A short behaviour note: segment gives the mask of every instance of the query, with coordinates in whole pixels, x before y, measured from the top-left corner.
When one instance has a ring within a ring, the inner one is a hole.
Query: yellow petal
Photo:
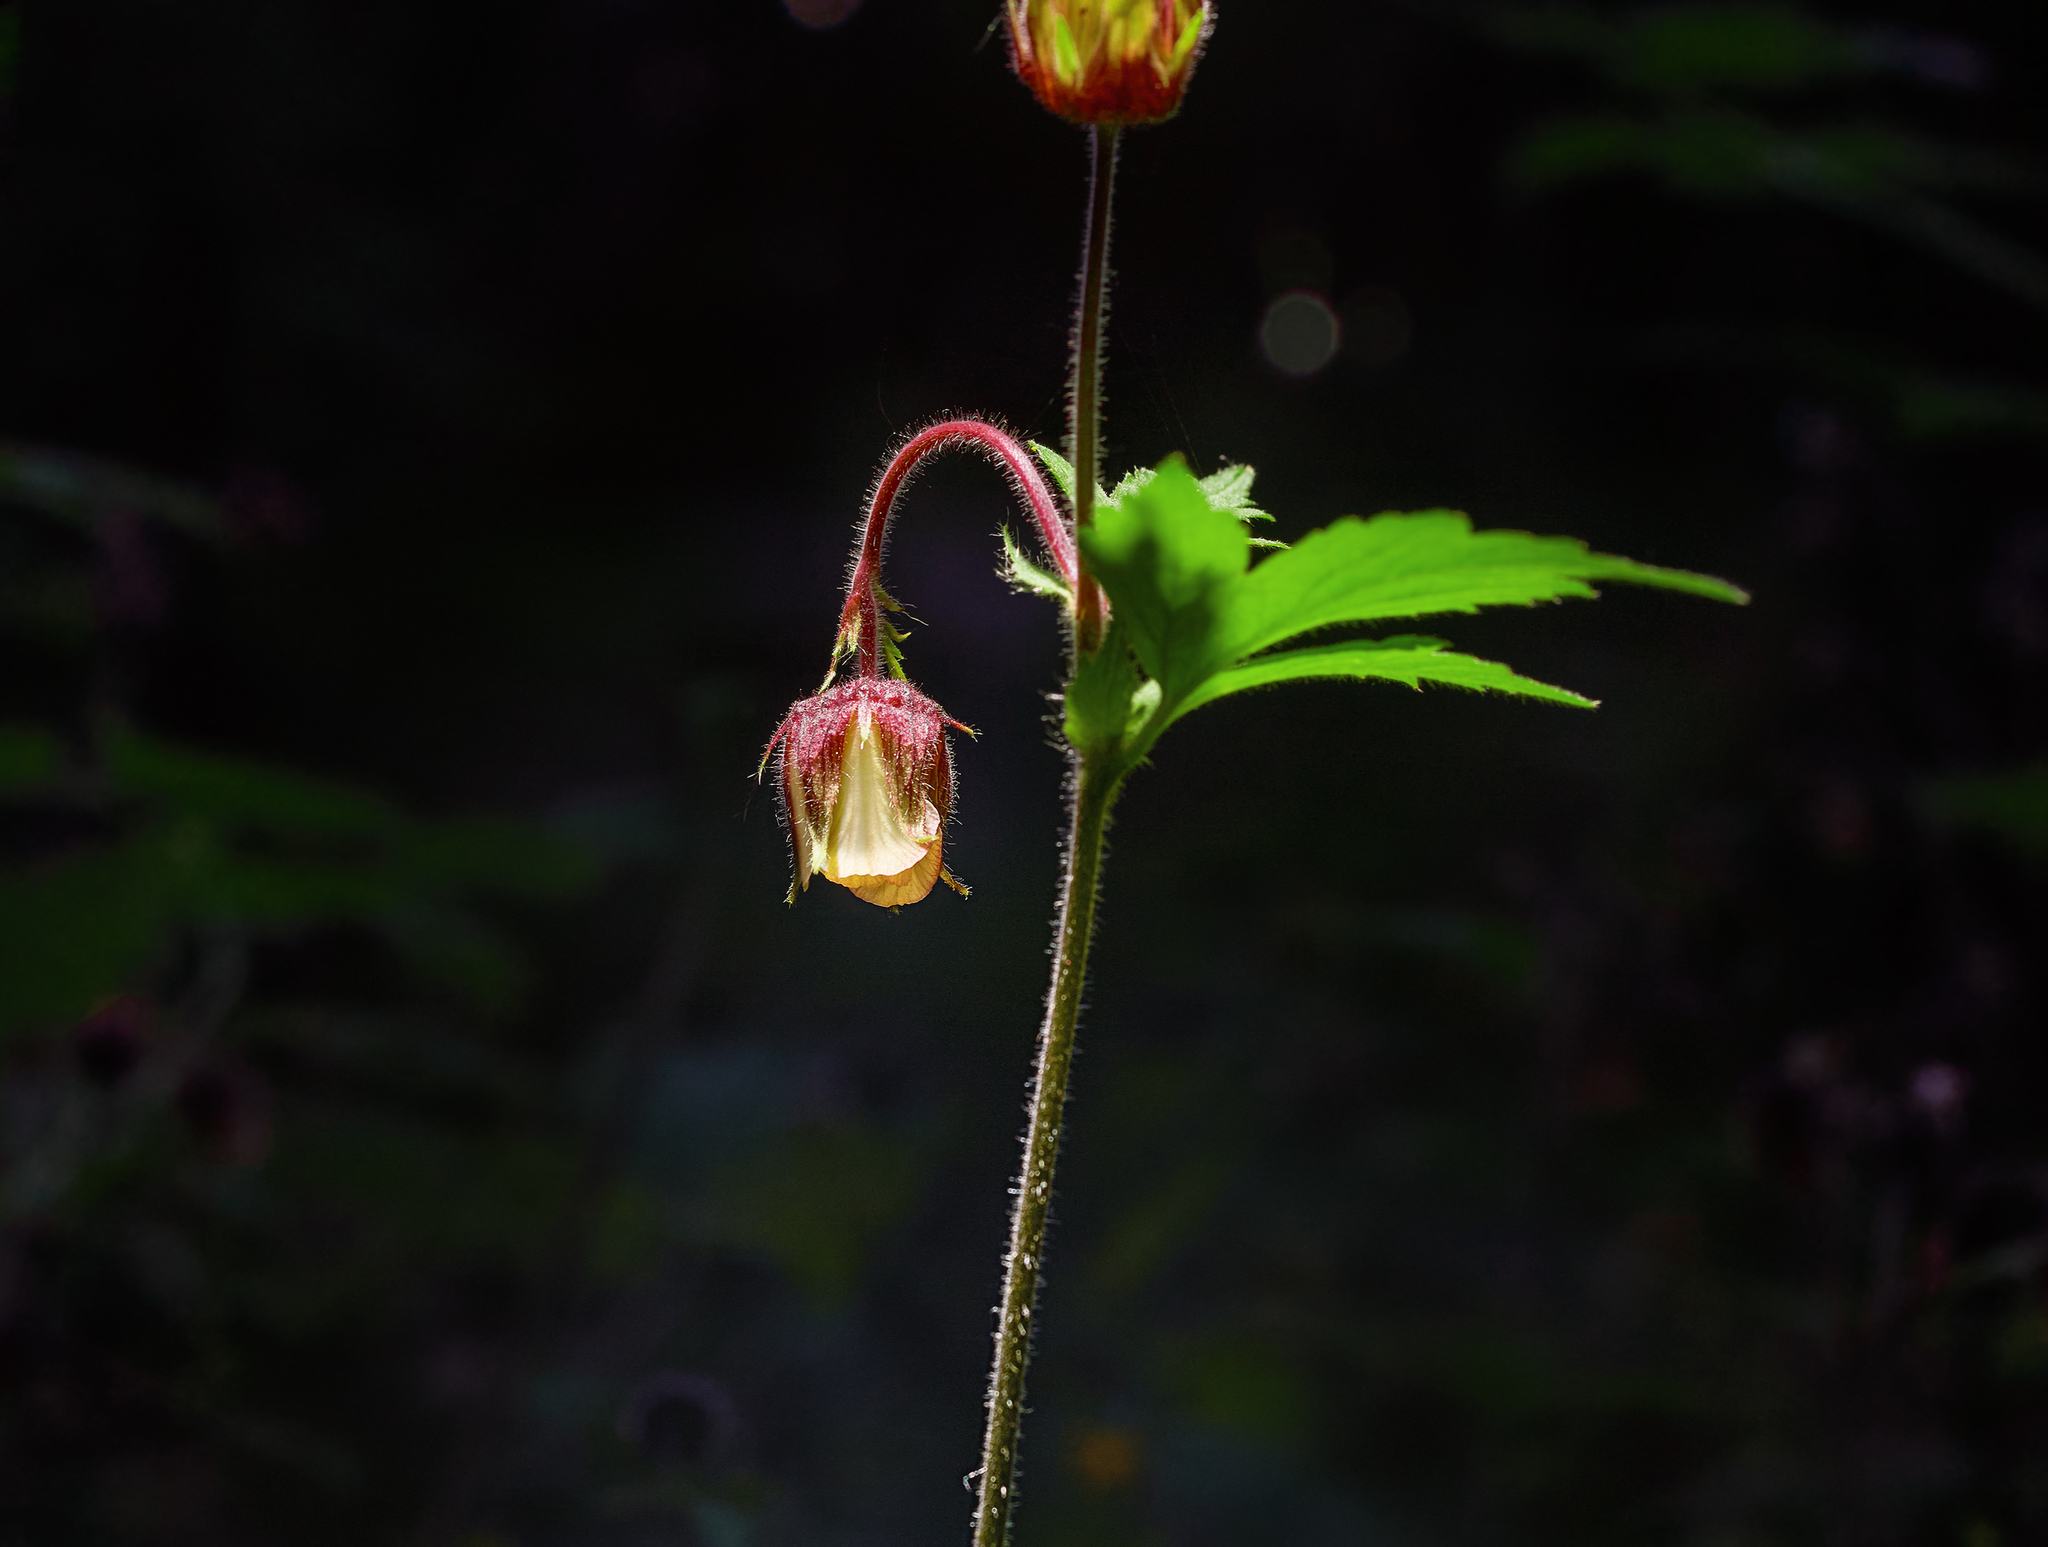
[[[904,906],[920,901],[931,892],[941,872],[941,844],[934,840],[917,865],[906,871],[891,876],[846,876],[841,883],[863,900],[882,907]]]
[[[874,738],[865,724],[850,728],[838,795],[832,814],[823,873],[832,881],[849,884],[849,877],[886,878],[898,876],[921,865],[937,837],[936,831],[912,833],[891,799],[889,774]]]

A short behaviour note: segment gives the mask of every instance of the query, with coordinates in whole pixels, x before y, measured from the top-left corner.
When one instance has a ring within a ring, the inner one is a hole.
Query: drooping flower
[[[1162,121],[1176,113],[1214,15],[1210,0],[1006,0],[1013,68],[1049,111],[1082,124],[1130,125]]]
[[[953,778],[946,727],[966,730],[906,680],[858,675],[794,705],[768,746],[771,754],[779,750],[779,785],[794,852],[795,876],[791,898],[818,874],[878,906],[894,907],[922,900],[940,879],[965,892],[942,864],[944,828],[952,804]]]

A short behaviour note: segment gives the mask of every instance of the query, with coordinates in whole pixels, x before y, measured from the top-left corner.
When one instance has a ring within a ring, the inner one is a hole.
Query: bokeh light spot
[[[1274,368],[1290,376],[1307,377],[1323,369],[1337,353],[1343,334],[1338,315],[1323,296],[1310,291],[1293,291],[1276,298],[1266,309],[1258,334],[1263,355]]]

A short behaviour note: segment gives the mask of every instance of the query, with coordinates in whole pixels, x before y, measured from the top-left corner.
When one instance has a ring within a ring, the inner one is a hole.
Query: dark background
[[[889,915],[822,885],[785,910],[786,849],[753,767],[776,719],[823,671],[860,496],[903,431],[960,408],[1057,440],[1083,144],[1011,80],[986,7],[935,0],[527,0],[28,0],[0,8],[0,796],[0,1539],[10,1544],[880,1544],[963,1539],[1020,1104],[1045,967],[1061,772],[1044,701],[1060,666],[1054,618],[995,576],[1002,483],[972,459],[937,468],[906,504],[890,567],[919,684],[971,725],[948,860],[976,891]],[[1033,1391],[1024,1544],[2048,1544],[2048,1057],[2042,1046],[2048,660],[2048,229],[2041,218],[2048,12],[2019,0],[1587,10],[1229,0],[1181,119],[1128,137],[1108,378],[1110,464],[1249,461],[1283,538],[1345,513],[1436,505],[1742,581],[1749,610],[1654,594],[1450,622],[1457,644],[1604,699],[1598,714],[1385,687],[1312,686],[1227,702],[1178,727],[1128,789],[1114,836]],[[1287,289],[1318,291],[1351,323],[1346,351],[1300,380],[1260,356],[1263,309]]]

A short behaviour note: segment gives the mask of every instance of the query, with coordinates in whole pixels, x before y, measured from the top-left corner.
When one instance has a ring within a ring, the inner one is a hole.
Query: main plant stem
[[[1050,991],[1039,1041],[1022,1168],[1017,1184],[992,1373],[973,1539],[974,1547],[1008,1547],[1034,1317],[1092,927],[1107,819],[1121,776],[1112,755],[1099,750],[1076,754]],[[1112,204],[1119,129],[1114,125],[1089,128],[1091,172],[1069,398],[1069,445],[1074,475],[1073,510],[1075,534],[1091,525],[1099,476],[1101,381]],[[1074,670],[1100,647],[1104,633],[1104,596],[1075,553]]]
[[[1069,406],[1069,439],[1074,478],[1073,502],[1076,531],[1090,526],[1100,471],[1101,368],[1104,339],[1112,202],[1120,129],[1114,125],[1089,127],[1091,172]],[[1091,653],[1100,645],[1103,626],[1103,596],[1097,583],[1084,574],[1076,594],[1076,648],[1081,654]]]
[[[1106,825],[1119,777],[1102,754],[1077,757],[1050,993],[1039,1042],[1022,1168],[1017,1189],[1004,1281],[973,1536],[974,1547],[1006,1547],[1009,1536],[1035,1306],[1091,935]]]

